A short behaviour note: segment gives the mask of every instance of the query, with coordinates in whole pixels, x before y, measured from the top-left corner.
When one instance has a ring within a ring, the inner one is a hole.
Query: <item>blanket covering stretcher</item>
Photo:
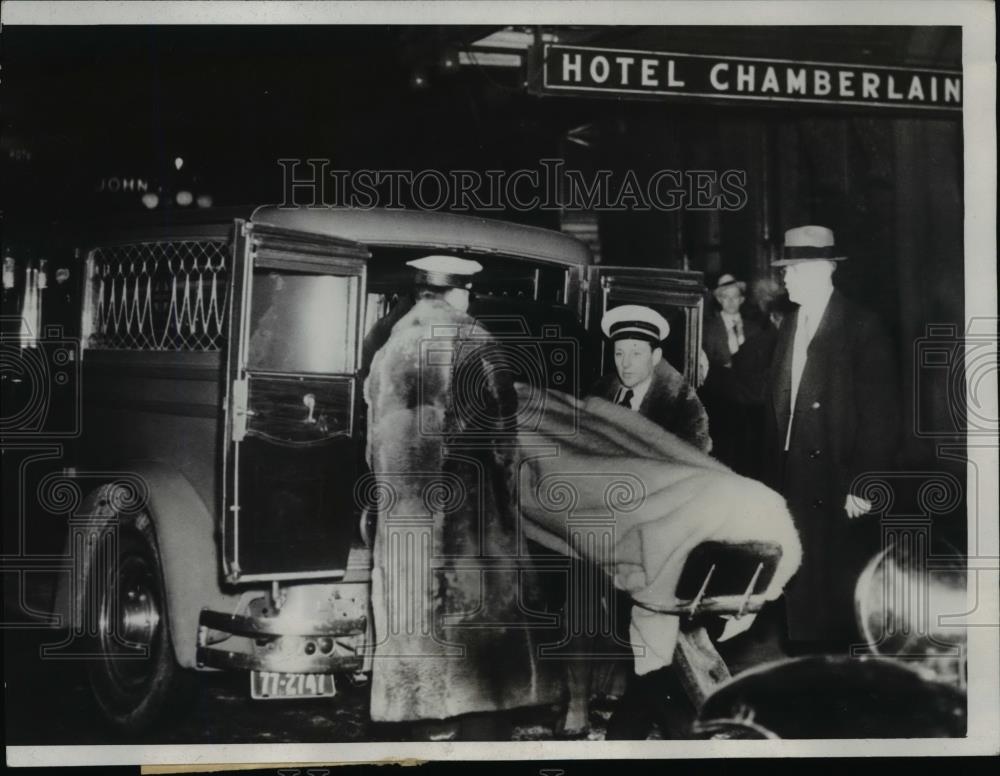
[[[670,606],[688,554],[701,542],[773,542],[782,546],[783,556],[763,598],[768,601],[776,599],[801,563],[801,544],[782,496],[757,481],[743,477],[636,413],[594,396],[581,401],[556,391],[541,391],[518,383],[519,416],[530,421],[520,423],[521,462],[518,486],[520,514],[525,535],[550,549],[587,558],[612,575],[617,588],[628,592],[634,601],[664,607]],[[638,675],[671,664],[679,630],[680,618],[632,606],[630,634]],[[606,540],[593,540],[594,526],[605,529]]]

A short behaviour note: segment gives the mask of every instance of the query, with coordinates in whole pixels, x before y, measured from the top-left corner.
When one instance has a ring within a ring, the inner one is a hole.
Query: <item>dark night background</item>
[[[186,159],[181,175],[196,175],[218,205],[256,203],[280,198],[281,173],[276,158],[330,158],[333,167],[350,169],[501,168],[536,167],[540,154],[554,154],[559,125],[573,120],[564,110],[538,110],[538,100],[522,92],[517,74],[505,69],[447,66],[444,61],[468,41],[488,34],[490,29],[409,30],[385,27],[325,28],[143,28],[127,32],[119,28],[6,29],[3,36],[5,145],[30,151],[31,160],[10,166],[4,211],[27,207],[140,207],[138,201],[97,203],[92,196],[100,178],[111,175],[169,181],[175,155]],[[412,84],[417,73],[428,79],[424,89]]]
[[[947,425],[947,399],[912,383],[914,346],[931,322],[964,328],[962,120],[884,111],[826,110],[812,106],[785,108],[533,96],[527,92],[523,68],[458,65],[458,54],[500,27],[395,27],[6,27],[2,36],[2,204],[5,248],[28,260],[43,253],[59,265],[70,260],[45,244],[70,231],[51,225],[143,214],[140,194],[98,192],[103,178],[140,178],[163,190],[157,217],[169,218],[174,190],[210,195],[216,206],[274,203],[283,196],[279,158],[330,159],[330,169],[538,170],[540,158],[562,158],[568,169],[634,171],[641,182],[658,170],[746,170],[748,203],[740,212],[512,212],[486,214],[565,230],[581,219],[602,263],[702,269],[709,284],[724,271],[751,280],[766,276],[785,229],[804,223],[830,225],[850,259],[838,270],[837,282],[853,299],[879,312],[899,344],[899,369],[905,380],[905,417],[930,412]],[[563,42],[623,48],[939,68],[961,68],[961,30],[956,27],[628,27],[545,27]],[[934,444],[914,437],[903,444],[911,461],[928,461]],[[522,26],[527,41],[544,30]]]

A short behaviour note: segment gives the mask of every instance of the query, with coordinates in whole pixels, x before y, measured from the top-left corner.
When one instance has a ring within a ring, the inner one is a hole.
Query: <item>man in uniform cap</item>
[[[661,343],[669,335],[669,324],[659,313],[647,307],[636,305],[624,305],[610,309],[604,316],[601,323],[603,334],[610,339],[614,348],[615,373],[602,376],[590,393],[636,411],[682,439],[706,452],[712,447],[708,431],[708,416],[696,394],[680,373],[663,358]]]
[[[669,324],[661,314],[645,306],[623,305],[607,310],[601,321],[602,332],[612,343],[615,369],[598,380],[589,393],[637,412],[701,451],[708,452],[712,446],[708,431],[708,416],[695,391],[678,371],[663,358],[661,343],[670,334]],[[622,662],[603,665],[597,662],[598,675],[603,675],[603,691],[613,695],[624,693],[609,724],[607,734],[610,739],[644,738],[648,730],[652,697],[664,689],[663,682],[668,671],[659,671],[642,678],[625,670]],[[677,689],[666,677],[671,693]],[[581,672],[585,677],[590,665]]]
[[[432,255],[410,261],[406,264],[415,269],[415,283],[420,291],[419,295],[425,298],[438,293],[444,301],[459,311],[464,312],[468,309],[473,276],[482,270],[482,265],[476,261],[448,255]]]
[[[377,321],[366,335],[363,343],[360,374],[362,381],[367,375],[374,355],[388,340],[393,327],[412,307],[419,298],[438,298],[463,313],[468,309],[473,276],[483,269],[479,262],[449,255],[430,255],[406,262],[414,271],[414,295],[412,299],[400,298],[389,313]]]
[[[559,702],[563,678],[552,661],[540,661],[536,633],[525,623],[524,603],[538,601],[538,582],[531,568],[520,567],[514,499],[508,485],[517,480],[513,443],[518,398],[509,371],[495,366],[498,343],[467,314],[472,276],[481,269],[480,263],[451,256],[431,256],[409,262],[416,272],[416,301],[394,324],[386,341],[374,354],[364,392],[368,408],[368,461],[378,487],[390,496],[381,503],[373,546],[372,597],[376,650],[372,677],[371,718],[378,722],[415,722],[420,737],[504,737],[499,731],[483,731],[507,709]],[[506,558],[507,564],[483,563]]]
[[[897,444],[899,401],[893,357],[889,340],[877,318],[846,299],[832,284],[833,272],[846,257],[837,249],[831,229],[812,225],[787,230],[782,254],[772,265],[782,268],[789,299],[799,306],[781,325],[769,376],[765,406],[766,482],[784,494],[802,540],[804,562],[785,593],[789,638],[807,650],[841,650],[857,636],[853,616],[853,588],[865,560],[878,549],[874,535],[859,518],[869,512],[872,506],[854,482],[862,474],[890,469]]]

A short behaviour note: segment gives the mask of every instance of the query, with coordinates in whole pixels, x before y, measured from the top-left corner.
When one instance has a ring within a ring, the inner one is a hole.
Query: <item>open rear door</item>
[[[233,278],[225,429],[223,555],[226,577],[231,583],[343,576],[356,524],[353,493],[358,457],[357,420],[360,388],[356,378],[365,296],[367,249],[360,244],[238,221]]]
[[[668,362],[683,374],[690,384],[696,384],[701,339],[704,293],[702,272],[646,268],[602,266],[589,267],[588,292],[585,317],[588,329],[599,333],[601,319],[607,310],[625,304],[635,304],[647,306],[661,313],[670,324],[670,333],[663,345],[663,353]],[[601,338],[601,374],[613,368],[613,352],[606,339]]]

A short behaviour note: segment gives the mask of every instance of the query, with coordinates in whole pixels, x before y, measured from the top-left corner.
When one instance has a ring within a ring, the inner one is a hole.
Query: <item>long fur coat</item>
[[[662,358],[653,371],[652,382],[638,409],[640,414],[704,452],[709,452],[712,446],[709,430],[708,414],[694,390],[685,381],[682,375]],[[591,395],[613,402],[622,384],[613,368],[599,380],[590,391]]]
[[[539,660],[529,614],[538,592],[536,578],[519,552],[516,522],[517,394],[505,371],[496,367],[497,343],[467,316],[438,299],[422,299],[395,325],[387,342],[375,355],[365,389],[369,412],[369,457],[379,515],[373,554],[373,601],[375,636],[371,715],[377,721],[441,719],[462,714],[558,702],[564,690],[559,672]]]

